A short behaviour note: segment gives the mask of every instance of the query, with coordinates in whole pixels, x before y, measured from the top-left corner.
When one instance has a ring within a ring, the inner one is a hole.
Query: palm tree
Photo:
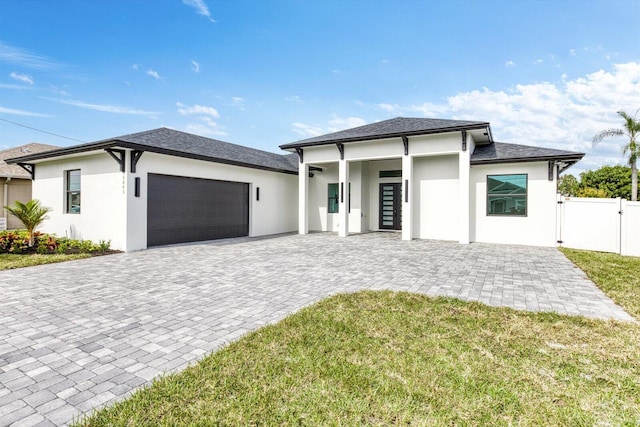
[[[20,220],[25,227],[29,235],[29,246],[34,246],[34,231],[46,218],[46,214],[52,210],[48,207],[43,207],[38,199],[32,199],[25,204],[19,201],[15,201],[13,206],[5,206],[6,210]]]
[[[632,179],[632,184],[631,197],[632,201],[637,201],[638,189],[637,161],[640,156],[640,147],[636,139],[640,134],[640,122],[637,118],[640,108],[633,117],[629,116],[625,111],[620,111],[616,113],[624,119],[624,128],[605,129],[593,137],[593,145],[595,146],[604,139],[612,137],[625,136],[629,138],[629,143],[624,145],[622,148],[623,155],[628,155],[628,162],[631,167]]]

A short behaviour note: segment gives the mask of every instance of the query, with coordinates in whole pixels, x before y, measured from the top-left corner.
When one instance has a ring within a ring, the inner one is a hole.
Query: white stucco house
[[[488,122],[413,118],[396,118],[280,146],[292,154],[280,155],[164,128],[7,160],[29,170],[33,179],[33,196],[53,209],[42,230],[64,236],[94,240],[111,240],[113,248],[130,251],[164,244],[243,236],[257,236],[287,232],[334,231],[340,236],[369,231],[399,232],[406,241],[414,238],[452,240],[461,243],[484,242],[556,246],[556,188],[559,173],[584,157],[583,153],[495,142]]]

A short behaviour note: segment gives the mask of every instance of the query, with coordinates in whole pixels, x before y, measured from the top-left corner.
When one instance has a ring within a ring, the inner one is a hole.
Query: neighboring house
[[[585,156],[581,153],[494,142],[488,122],[407,118],[397,118],[280,146],[293,154],[281,155],[163,128],[9,160],[34,171],[34,196],[53,209],[43,227],[45,231],[75,238],[112,241],[112,248],[130,251],[164,244],[243,236],[256,236],[288,232],[337,231],[339,236],[368,231],[398,231],[406,241],[415,238],[552,246],[556,246],[556,189],[558,174]]]
[[[64,148],[44,154],[36,154],[10,160],[34,169],[33,196],[52,209],[42,228],[46,232],[77,239],[110,240],[113,248],[127,251],[143,249],[155,245],[244,236],[257,236],[295,231],[297,223],[297,155],[284,156],[164,128],[160,128],[101,141]]]
[[[30,173],[18,165],[14,164],[10,165],[5,162],[6,159],[53,150],[60,147],[45,144],[33,143],[28,144],[0,151],[0,182],[2,182],[0,189],[0,200],[2,207],[13,205],[15,201],[26,202],[32,198],[32,183]],[[0,223],[3,222],[9,230],[23,227],[22,223],[16,218],[9,214],[6,209],[3,209],[3,214],[0,218]]]
[[[366,231],[400,231],[405,241],[413,238],[451,240],[461,243],[484,242],[548,246],[556,246],[556,187],[559,173],[581,159],[584,153],[494,142],[488,122],[411,118],[397,118],[282,145],[282,149],[299,154],[299,233],[304,234],[310,230],[337,231],[340,236]]]

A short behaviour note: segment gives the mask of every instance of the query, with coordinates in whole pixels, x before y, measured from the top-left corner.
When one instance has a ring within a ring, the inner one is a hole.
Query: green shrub
[[[96,244],[89,240],[82,240],[70,239],[63,237],[36,232],[33,234],[34,240],[34,246],[29,246],[29,234],[23,230],[10,230],[0,232],[0,253],[25,254],[33,253],[44,254],[52,254],[56,253],[61,254],[88,253],[105,253],[109,251],[111,242],[102,240]]]

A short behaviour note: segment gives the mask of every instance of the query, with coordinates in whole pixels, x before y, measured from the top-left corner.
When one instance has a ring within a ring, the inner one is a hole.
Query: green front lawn
[[[44,264],[54,263],[67,261],[91,257],[91,254],[83,253],[78,254],[26,254],[28,255],[20,254],[0,254],[0,270],[5,270],[32,266]]]
[[[640,423],[640,326],[546,313],[528,313],[450,299],[386,291],[340,295],[326,299],[277,323],[255,331],[179,373],[156,380],[152,387],[138,391],[128,399],[78,423],[93,426],[192,425],[448,425],[616,425]]]
[[[614,301],[635,318],[640,319],[640,257],[631,257],[608,253],[561,248],[562,252],[575,264],[586,273],[593,282]]]

